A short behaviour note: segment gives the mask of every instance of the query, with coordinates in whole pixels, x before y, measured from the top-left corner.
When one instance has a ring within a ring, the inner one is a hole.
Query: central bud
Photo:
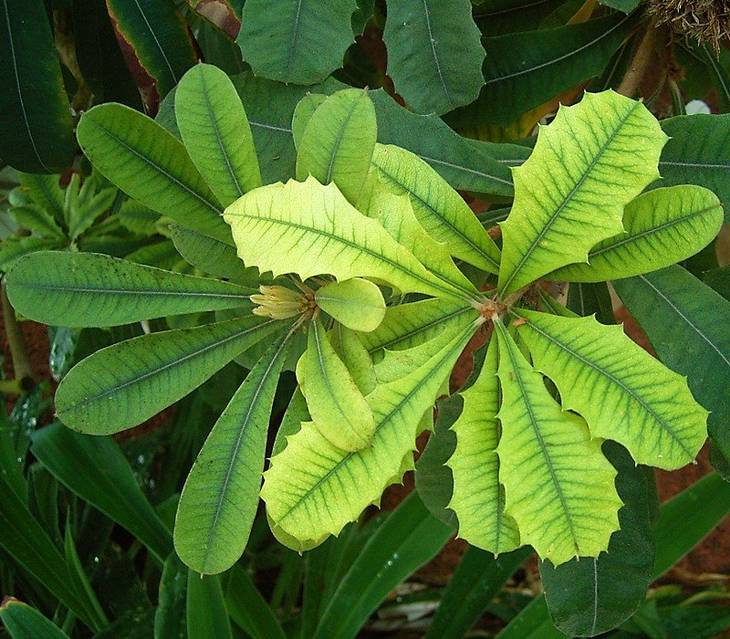
[[[298,291],[279,285],[272,285],[268,286],[262,285],[259,289],[261,294],[255,294],[250,296],[251,301],[257,305],[252,311],[253,314],[279,320],[291,318],[298,316],[311,317],[316,309],[316,305],[313,292],[309,289]]]

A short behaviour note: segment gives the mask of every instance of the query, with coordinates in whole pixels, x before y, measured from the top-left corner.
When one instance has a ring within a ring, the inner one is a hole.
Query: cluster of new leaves
[[[691,462],[706,437],[706,411],[694,401],[684,379],[660,365],[616,329],[574,316],[546,295],[544,311],[535,310],[536,281],[543,278],[583,282],[620,278],[663,268],[694,253],[714,238],[723,219],[719,199],[701,186],[678,186],[641,192],[658,177],[657,164],[666,136],[644,105],[613,93],[587,94],[577,106],[561,109],[552,125],[542,128],[532,155],[514,174],[515,201],[499,248],[458,194],[422,158],[401,148],[379,143],[374,103],[366,92],[352,88],[326,96],[310,94],[298,104],[291,127],[297,148],[296,180],[262,186],[252,135],[239,95],[223,71],[201,64],[184,75],[174,97],[176,136],[142,114],[112,103],[86,112],[78,128],[79,143],[95,167],[129,196],[172,219],[174,245],[188,262],[227,281],[172,272],[93,254],[39,253],[20,260],[8,276],[8,294],[20,313],[57,325],[106,326],[187,313],[216,313],[216,322],[144,335],[98,351],[69,371],[55,395],[58,416],[67,426],[85,433],[110,434],[134,426],[175,402],[236,357],[251,369],[209,434],[182,491],[175,526],[175,546],[183,561],[201,573],[218,573],[230,567],[243,553],[261,490],[272,530],[283,543],[299,550],[312,548],[356,518],[412,465],[416,436],[431,426],[434,400],[448,391],[449,374],[468,340],[483,327],[493,328],[484,362],[453,426],[458,445],[448,461],[455,485],[449,506],[458,516],[462,537],[497,553],[528,543],[555,564],[601,552],[618,526],[619,497],[613,482],[616,472],[600,449],[604,438],[622,443],[637,462],[672,469]],[[280,371],[295,370],[299,386],[284,416],[261,489],[268,425]],[[455,259],[496,277],[496,287],[483,293],[456,265]],[[256,266],[266,281],[259,292],[242,285]]]

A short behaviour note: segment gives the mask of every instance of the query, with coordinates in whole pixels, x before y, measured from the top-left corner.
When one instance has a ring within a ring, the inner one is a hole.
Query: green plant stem
[[[6,293],[5,283],[3,282],[0,291],[5,332],[11,355],[15,377],[25,387],[24,380],[34,380],[32,369],[28,356],[25,341],[15,314],[15,310],[11,305]]]
[[[632,99],[639,89],[644,76],[654,53],[656,39],[657,29],[654,23],[650,22],[647,27],[643,37],[636,49],[625,74],[621,82],[617,88],[618,93]]]

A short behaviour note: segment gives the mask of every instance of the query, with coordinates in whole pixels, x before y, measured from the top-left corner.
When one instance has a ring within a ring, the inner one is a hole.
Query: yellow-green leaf
[[[315,292],[315,301],[321,309],[343,325],[353,330],[368,332],[375,330],[383,320],[386,310],[385,302],[379,288],[373,283],[360,277],[327,284]]]

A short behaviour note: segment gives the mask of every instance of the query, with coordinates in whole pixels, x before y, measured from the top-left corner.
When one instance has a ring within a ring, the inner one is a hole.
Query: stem
[[[12,359],[15,378],[23,384],[24,380],[34,381],[32,369],[27,353],[25,341],[16,317],[15,311],[11,305],[6,292],[5,282],[3,281],[0,290],[5,331]]]
[[[617,89],[617,92],[625,96],[632,98],[640,87],[643,78],[653,56],[657,30],[655,26],[654,22],[650,22],[642,39],[635,51],[624,77]]]

